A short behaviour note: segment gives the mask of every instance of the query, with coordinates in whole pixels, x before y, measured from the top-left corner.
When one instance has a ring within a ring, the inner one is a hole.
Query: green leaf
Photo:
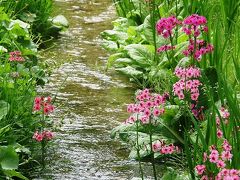
[[[161,179],[162,180],[191,180],[191,178],[187,172],[183,172],[175,171],[177,170],[170,167],[166,168],[168,169],[167,172],[166,171]]]
[[[136,128],[134,124],[122,124],[114,128],[111,132],[110,138],[111,137],[113,140],[115,138],[117,133],[122,132],[127,132],[133,130],[137,129]]]
[[[150,45],[132,44],[127,46],[124,49],[127,51],[128,55],[140,65],[144,68],[148,67],[149,66],[153,63],[155,53],[155,49],[154,46]]]
[[[20,16],[20,19],[24,21],[24,22],[28,22],[31,23],[35,21],[37,16],[36,15],[36,14],[29,13],[23,12],[22,13]]]
[[[0,138],[4,136],[4,134],[10,130],[10,125],[8,125],[0,129]]]
[[[114,30],[106,30],[102,32],[101,35],[104,39],[113,41],[123,43],[128,39],[128,34],[125,32],[118,31]]]
[[[0,120],[5,117],[8,113],[9,109],[9,104],[6,102],[2,100],[0,100]]]
[[[16,152],[15,153],[15,149],[11,146],[6,146],[8,147],[0,147],[0,162],[2,169],[6,170],[10,170],[17,169],[19,164],[19,158]]]
[[[130,66],[126,66],[128,67],[120,68],[116,68],[116,71],[120,72],[128,76],[133,77],[138,76],[143,74],[143,72],[135,69],[136,68],[134,68]]]
[[[21,28],[27,31],[29,31],[27,30],[31,27],[30,26],[29,24],[24,22],[20,20],[11,20],[11,21],[9,25],[9,30],[11,30],[16,27],[17,24],[20,28]]]
[[[112,67],[116,60],[122,57],[123,57],[123,53],[116,53],[111,55],[110,55],[108,59],[107,65],[107,69],[111,67]]]
[[[8,51],[5,47],[1,46],[0,47],[0,53],[8,52]]]
[[[6,176],[11,178],[15,177],[19,178],[23,180],[28,180],[28,178],[24,176],[19,172],[17,172],[14,170],[5,170],[3,171]]]
[[[190,63],[189,57],[185,57],[183,58],[179,61],[179,62],[177,66],[178,67],[186,68],[189,67]]]
[[[143,33],[140,34],[143,34],[142,37],[144,40],[148,42],[152,45],[154,45],[154,40],[153,35],[155,30],[155,26],[154,25],[154,30],[152,25],[151,22],[150,15],[148,15],[145,19],[143,24],[138,27],[138,30]],[[158,36],[156,32],[155,35],[157,47],[161,47],[160,46],[164,45],[166,40],[161,36]]]
[[[173,125],[180,117],[180,113],[181,114],[179,110],[180,109],[178,105],[167,105],[169,106],[165,106],[164,110],[165,108],[165,110],[164,114],[161,117],[161,118],[164,122],[165,123],[169,125]]]

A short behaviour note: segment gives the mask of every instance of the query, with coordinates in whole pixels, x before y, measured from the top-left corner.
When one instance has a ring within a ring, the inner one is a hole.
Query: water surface
[[[107,52],[100,47],[101,39],[99,36],[100,32],[112,28],[111,21],[116,18],[115,11],[111,0],[57,0],[55,3],[55,14],[63,14],[68,20],[70,24],[68,31],[62,34],[60,39],[52,41],[49,49],[42,52],[41,55],[45,61],[51,65],[56,64],[61,64],[61,66],[52,72],[49,83],[43,89],[39,89],[40,92],[54,96],[57,95],[56,103],[57,107],[53,118],[56,125],[64,122],[62,126],[56,129],[54,144],[54,151],[50,155],[49,167],[36,179],[58,179],[77,180],[81,179],[85,180],[104,179],[102,180],[115,179],[131,179],[138,176],[138,163],[128,160],[128,150],[117,141],[110,139],[110,134],[111,130],[122,122],[127,118],[126,110],[126,104],[130,103],[133,99],[134,90],[125,78],[115,72],[105,72],[104,70],[108,55]]]

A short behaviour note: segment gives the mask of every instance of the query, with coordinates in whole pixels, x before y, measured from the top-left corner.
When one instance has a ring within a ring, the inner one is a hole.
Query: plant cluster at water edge
[[[45,168],[46,153],[49,143],[55,135],[51,130],[53,127],[53,123],[49,115],[54,111],[53,99],[49,97],[38,96],[36,90],[38,86],[43,86],[48,80],[47,78],[48,74],[46,69],[44,63],[40,62],[38,57],[39,37],[42,40],[48,38],[45,33],[49,30],[44,28],[48,23],[52,28],[53,22],[49,21],[52,1],[0,1],[0,27],[1,31],[0,36],[0,122],[0,179],[29,179],[31,169],[38,167]],[[41,31],[41,36],[38,35]]]
[[[139,160],[139,176],[144,179],[143,161],[149,161],[152,165],[154,179],[240,179],[240,160],[239,147],[240,136],[239,79],[240,45],[239,47],[240,33],[239,28],[240,22],[239,9],[240,1],[236,0],[230,2],[223,0],[197,1],[183,0],[168,1],[148,0],[134,1],[130,0],[115,0],[114,2],[119,18],[113,22],[114,29],[102,32],[103,42],[103,47],[112,53],[108,60],[107,69],[112,68],[128,77],[138,87],[133,104],[128,105],[127,110],[130,114],[129,118],[112,130],[112,138],[117,136],[131,148],[130,157]],[[171,168],[161,177],[156,168],[159,164],[176,169],[175,174]]]

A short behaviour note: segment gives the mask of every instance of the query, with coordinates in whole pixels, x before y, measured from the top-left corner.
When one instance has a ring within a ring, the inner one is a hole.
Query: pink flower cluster
[[[53,137],[53,132],[49,131],[44,131],[41,133],[40,133],[37,131],[36,131],[33,136],[33,140],[34,139],[39,142],[40,142],[45,139],[46,140],[51,140]]]
[[[181,79],[173,85],[173,89],[174,95],[177,95],[180,100],[181,98],[181,100],[185,98],[186,92],[189,92],[193,101],[197,101],[199,96],[199,89],[198,89],[201,84],[201,82],[200,81],[196,79],[191,79],[193,78],[197,78],[201,76],[201,73],[199,68],[194,67],[191,67],[187,68],[176,68],[175,71],[175,75]]]
[[[136,97],[137,101],[137,103],[135,104],[129,104],[127,108],[127,112],[132,113],[134,114],[128,118],[125,122],[126,123],[134,123],[137,119],[138,118],[144,124],[150,123],[149,122],[150,118],[153,117],[157,117],[163,114],[164,113],[164,109],[163,107],[165,103],[165,102],[169,95],[167,94],[162,95],[156,94],[151,94],[148,89],[147,89],[140,91]]]
[[[199,68],[195,67],[191,67],[185,68],[177,67],[175,70],[175,74],[178,78],[182,79],[186,79],[195,78],[201,77],[201,70]]]
[[[157,50],[158,53],[163,52],[170,50],[176,49],[175,48],[175,46],[165,45],[164,45],[159,48]]]
[[[171,16],[167,18],[162,18],[158,21],[156,25],[156,29],[159,35],[161,35],[165,38],[169,38],[172,34],[173,33],[172,30],[178,25],[182,23],[174,16]]]
[[[186,56],[191,56],[193,55],[196,60],[200,61],[203,55],[208,54],[206,53],[211,53],[214,49],[213,45],[210,44],[206,45],[205,46],[205,41],[201,40],[196,40],[196,46],[194,40],[190,39],[189,42],[188,48],[182,52]]]
[[[209,157],[206,152],[205,152],[203,156],[203,160],[204,164],[207,160],[212,163],[216,165],[216,167],[220,169],[220,173],[217,176],[216,179],[220,180],[225,179],[226,179],[225,174],[224,177],[222,172],[226,166],[226,162],[231,160],[233,156],[231,153],[232,147],[226,139],[224,139],[224,141],[222,145],[222,152],[220,153],[213,144],[213,146],[210,146],[210,152]],[[198,175],[203,175],[206,171],[206,166],[203,164],[195,166],[195,169]],[[200,179],[208,179],[208,177],[209,176],[205,175]],[[230,174],[226,174],[226,176],[228,175]],[[220,177],[218,178],[217,178],[218,176]]]
[[[218,180],[240,180],[240,171],[235,169],[222,169],[218,174],[215,179]]]
[[[165,143],[161,141],[156,141],[158,142],[153,143],[152,147],[154,152],[160,152],[162,154],[172,154],[176,152],[178,152],[176,153],[180,152],[180,150],[178,146],[174,146],[173,144],[166,145]]]
[[[8,53],[10,54],[9,61],[16,61],[20,62],[24,61],[24,59],[21,55],[21,52],[19,51],[15,51]]]
[[[36,97],[34,101],[34,105],[33,110],[35,111],[39,111],[43,110],[43,113],[47,115],[48,114],[54,111],[54,107],[51,103],[51,97],[45,97],[47,98],[41,97]]]
[[[183,33],[184,31],[186,35],[192,35],[196,37],[198,37],[201,33],[201,31],[208,32],[208,27],[206,25],[207,21],[205,17],[197,15],[198,14],[194,14],[192,15],[187,17],[183,22],[183,29],[182,27]]]

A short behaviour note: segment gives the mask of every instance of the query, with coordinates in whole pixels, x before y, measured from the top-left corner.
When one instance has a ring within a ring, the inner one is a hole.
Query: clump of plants
[[[5,13],[6,13],[13,19],[18,19],[24,22],[29,24],[31,31],[32,35],[34,36],[33,40],[39,44],[43,43],[46,40],[50,39],[50,38],[58,36],[59,32],[67,28],[68,26],[68,22],[64,16],[63,15],[59,15],[55,17],[52,17],[53,9],[53,0],[25,0],[17,1],[13,0],[10,0],[6,1],[0,1],[0,5],[3,9]]]
[[[0,7],[0,26],[1,30],[0,39],[1,39],[0,46],[0,118],[0,175],[1,179],[10,178],[27,179],[26,170],[31,166],[35,167],[40,165],[44,168],[45,154],[48,142],[52,139],[53,135],[50,129],[51,129],[52,123],[47,114],[53,111],[53,107],[49,101],[42,100],[40,104],[43,108],[44,114],[36,112],[36,108],[33,103],[36,96],[36,86],[45,84],[47,80],[45,71],[38,61],[37,56],[37,46],[32,39],[31,30],[31,25],[18,19],[12,19],[6,12],[7,5],[4,9]],[[37,156],[38,152],[42,156]],[[0,2],[1,5],[6,2]],[[40,148],[40,152],[36,149]]]
[[[225,40],[225,46],[220,42],[216,42],[218,37],[214,36],[212,30],[213,25],[203,16],[196,13],[189,15],[184,19],[178,15],[186,14],[187,0],[182,4],[178,1],[159,4],[155,0],[142,3],[152,8],[141,25],[129,18],[121,18],[114,22],[114,31],[103,31],[103,37],[107,40],[105,45],[108,49],[111,44],[111,50],[116,53],[110,56],[108,66],[114,66],[116,70],[128,76],[141,87],[147,87],[154,91],[161,92],[165,95],[152,94],[148,88],[137,93],[136,103],[128,106],[128,112],[133,114],[122,124],[114,129],[112,133],[113,137],[118,133],[120,139],[131,144],[132,149],[129,157],[139,159],[140,175],[144,180],[144,173],[141,160],[149,160],[153,166],[153,178],[158,179],[155,164],[162,160],[169,164],[174,157],[176,164],[180,164],[179,174],[167,172],[161,179],[240,179],[239,163],[240,159],[239,150],[239,123],[240,113],[237,87],[239,83],[231,84],[232,80],[227,78],[222,72],[226,73],[226,69],[222,69],[217,60],[218,54],[224,54],[227,46],[231,46],[232,42]],[[239,66],[235,63],[233,70],[236,75]],[[191,3],[195,9],[199,2]],[[233,53],[233,61],[239,56]],[[121,16],[124,8],[119,7]],[[177,15],[165,16],[170,13]],[[135,5],[132,1],[129,6]],[[223,57],[219,59],[223,63]],[[198,10],[204,12],[203,8]],[[212,38],[216,39],[211,43]],[[112,42],[116,42],[116,47]]]

